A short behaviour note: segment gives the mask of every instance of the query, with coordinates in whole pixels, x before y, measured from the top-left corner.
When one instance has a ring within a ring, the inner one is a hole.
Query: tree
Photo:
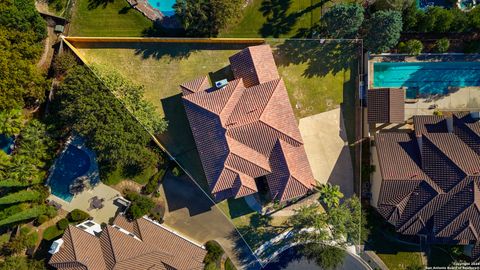
[[[58,89],[56,97],[52,106],[56,108],[50,116],[52,125],[56,123],[58,130],[70,130],[75,132],[86,139],[88,146],[95,151],[100,167],[100,172],[105,175],[121,167],[124,173],[128,173],[127,177],[132,177],[141,173],[144,169],[156,166],[157,162],[157,155],[148,147],[151,137],[109,90],[105,87],[103,83],[86,68],[82,66],[77,66],[69,71]]]
[[[425,15],[422,19],[419,24],[420,30],[422,32],[431,32],[433,31],[438,33],[442,33],[449,32],[454,21],[454,16],[451,11],[438,6],[433,6],[426,9]]]
[[[24,129],[21,132],[17,143],[18,147],[17,153],[27,157],[31,160],[33,164],[39,167],[43,167],[46,161],[52,159],[52,150],[55,144],[53,140],[50,136],[47,131],[47,126],[43,123],[36,119],[32,119],[32,120],[28,122]]]
[[[389,50],[397,44],[402,30],[402,20],[401,13],[397,11],[390,10],[386,11],[381,10],[374,13],[371,18],[367,20],[365,41],[364,42],[365,48],[374,53],[378,53],[385,52]]]
[[[340,39],[345,38],[354,38],[363,22],[364,18],[364,11],[363,7],[357,4],[337,4],[330,9],[323,15],[322,20],[323,26],[328,36],[328,37]]]
[[[155,207],[155,204],[152,199],[146,196],[144,196],[134,192],[130,192],[126,194],[126,199],[130,201],[131,203],[127,211],[127,216],[132,220],[140,218],[149,213],[151,209]]]
[[[444,38],[437,40],[435,43],[435,48],[438,52],[443,53],[447,52],[450,46],[450,42],[449,39],[445,38]]]
[[[10,109],[12,110],[7,110],[0,112],[0,134],[2,134],[8,137],[13,136],[19,134],[21,129],[22,129],[24,119],[23,116],[22,111],[19,109]]]
[[[404,9],[402,13],[403,25],[403,31],[406,32],[413,32],[417,30],[417,25],[418,21],[422,18],[420,17],[425,15],[423,11],[418,9],[415,1],[408,6],[408,7]]]
[[[177,0],[174,6],[176,14],[179,18],[188,36],[201,36],[214,37],[218,35],[220,29],[226,27],[228,23],[233,23],[241,13],[242,0]]]
[[[340,187],[337,185],[334,186],[329,183],[325,184],[324,184],[317,188],[320,194],[320,196],[319,200],[323,203],[329,208],[338,206],[340,202],[340,199],[344,197],[343,193],[340,191]]]
[[[416,56],[420,55],[423,49],[423,45],[422,42],[416,39],[411,39],[413,40],[409,40],[406,42],[400,42],[398,47],[400,52],[402,53],[406,53],[410,55]]]
[[[0,270],[9,270],[13,269],[18,270],[46,270],[46,268],[44,263],[45,262],[32,259],[22,256],[7,256],[4,261],[0,261]]]
[[[72,222],[81,222],[90,218],[90,215],[87,213],[79,209],[75,209],[68,213],[67,215],[67,219]]]
[[[325,245],[321,245],[309,243],[302,247],[302,254],[310,260],[314,261],[323,269],[336,269],[342,264],[346,254],[346,252],[344,249],[332,246]]]
[[[212,240],[213,241],[209,241],[205,244],[205,248],[207,251],[207,253],[203,261],[206,264],[212,264],[216,265],[216,264],[221,258],[224,253],[223,249],[217,242]]]
[[[72,53],[68,52],[64,52],[56,55],[53,65],[54,71],[56,76],[60,76],[63,75],[70,70],[75,67],[78,63],[76,58]]]
[[[65,218],[63,218],[56,222],[57,227],[59,230],[63,230],[67,229],[68,225],[69,225],[69,221]]]

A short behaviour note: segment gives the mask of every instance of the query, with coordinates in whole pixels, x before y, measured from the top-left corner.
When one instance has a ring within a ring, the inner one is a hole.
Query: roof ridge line
[[[231,95],[229,97],[227,101],[223,107],[218,114],[220,116],[225,109],[226,105],[227,105],[234,94],[235,91],[239,85],[239,84],[241,81],[243,85],[243,78],[238,78],[240,79],[236,79],[232,81],[237,81],[237,85],[234,88]],[[246,89],[245,86],[242,90]],[[242,94],[243,96],[243,93]],[[238,104],[238,101],[237,102]]]

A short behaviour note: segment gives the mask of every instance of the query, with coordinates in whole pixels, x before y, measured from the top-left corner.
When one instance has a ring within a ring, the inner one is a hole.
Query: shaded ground
[[[246,8],[244,8],[241,20],[237,23],[232,24],[221,32],[219,36],[226,37],[291,37],[296,35],[300,28],[311,28],[314,24],[318,22],[326,7],[331,5],[331,1],[321,0],[251,0]]]
[[[144,31],[152,26],[152,21],[145,17],[139,12],[135,10],[124,0],[76,0],[75,3],[69,34],[73,36],[127,37],[144,36]]]
[[[201,243],[204,243],[209,240],[215,240],[220,243],[228,255],[236,265],[250,266],[255,270],[255,259],[244,242],[235,242],[231,241],[231,235],[239,236],[234,226],[230,221],[198,187],[186,176],[176,177],[167,173],[162,185],[162,196],[166,201],[165,224]]]
[[[407,269],[409,267],[420,266],[424,265],[422,258],[422,253],[419,245],[412,244],[408,244],[397,241],[398,236],[391,225],[387,224],[381,216],[372,209],[368,213],[368,223],[371,227],[371,232],[367,243],[365,246],[365,250],[373,250],[390,269],[395,270]]]

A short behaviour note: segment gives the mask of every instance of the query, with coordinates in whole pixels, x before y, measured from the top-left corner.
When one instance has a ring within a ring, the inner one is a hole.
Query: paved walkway
[[[299,128],[303,138],[306,152],[315,178],[320,184],[329,183],[340,186],[340,187],[346,198],[352,196],[354,192],[353,185],[354,181],[353,176],[353,171],[346,133],[344,126],[342,114],[340,108],[300,119]]]

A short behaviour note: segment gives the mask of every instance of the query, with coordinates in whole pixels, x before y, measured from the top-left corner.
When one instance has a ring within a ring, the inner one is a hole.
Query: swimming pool
[[[12,146],[14,143],[14,139],[13,137],[9,137],[0,134],[0,149],[4,152],[8,154],[10,154],[12,151]]]
[[[148,0],[148,2],[152,7],[161,11],[163,15],[168,16],[166,17],[171,16],[175,14],[175,9],[174,11],[173,6],[176,2],[176,0]]]
[[[77,136],[72,139],[67,145],[65,149],[56,160],[51,169],[49,177],[46,183],[50,186],[52,194],[68,202],[69,202],[73,199],[73,195],[70,191],[70,186],[74,181],[77,178],[81,176],[85,176],[89,178],[91,186],[93,186],[99,183],[98,165],[96,161],[96,156],[91,150],[86,147],[82,138]]]
[[[480,62],[389,62],[383,62],[379,63],[374,63],[373,88],[390,87],[406,87],[415,88],[420,95],[439,94],[444,94],[448,93],[448,87],[457,87],[480,86]]]

